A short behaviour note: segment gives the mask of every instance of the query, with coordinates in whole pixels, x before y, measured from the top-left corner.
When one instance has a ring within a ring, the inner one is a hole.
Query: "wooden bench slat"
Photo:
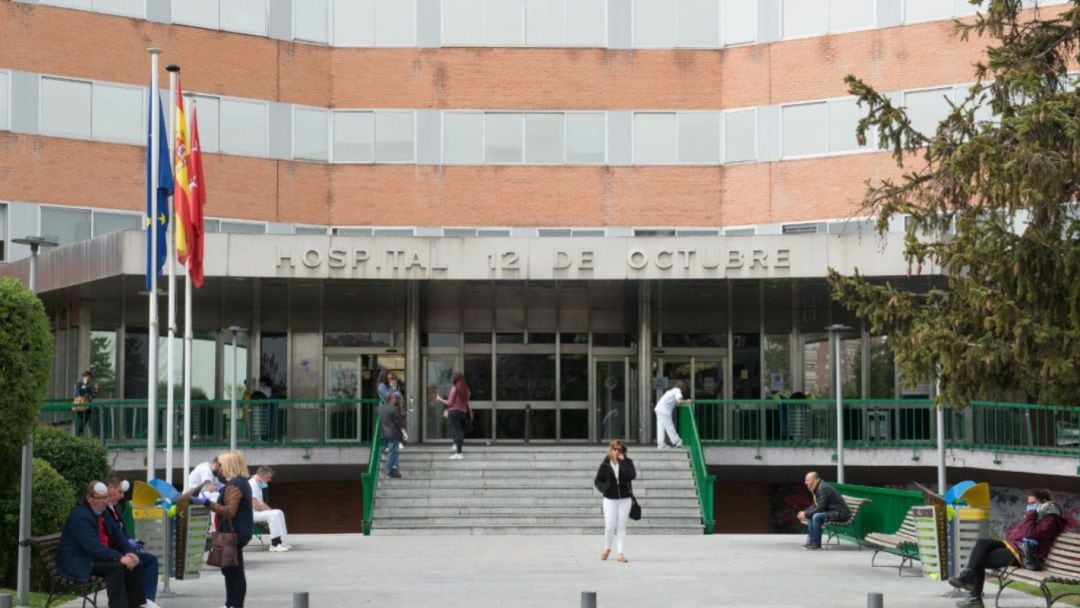
[[[1069,531],[1059,535],[1052,546],[1041,570],[1033,571],[1020,568],[1010,569],[999,576],[1001,583],[998,593],[998,599],[1003,589],[1013,582],[1020,581],[1037,584],[1046,598],[1048,608],[1059,599],[1071,594],[1063,594],[1054,598],[1047,585],[1051,583],[1071,585],[1080,584],[1080,531]]]

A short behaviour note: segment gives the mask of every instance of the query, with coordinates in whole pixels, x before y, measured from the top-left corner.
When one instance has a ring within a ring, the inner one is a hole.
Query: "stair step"
[[[594,502],[599,505],[599,495],[595,493],[580,497],[523,496],[519,494],[503,496],[493,496],[487,493],[465,497],[432,496],[427,494],[414,497],[395,496],[392,501],[385,500],[381,492],[376,497],[375,513],[379,513],[391,503],[393,509],[403,509],[419,507],[441,508],[448,507],[468,507],[473,508],[496,507],[562,507],[571,508]],[[699,509],[699,503],[696,496],[676,497],[661,496],[655,497],[647,497],[639,495],[640,500],[650,508]]]
[[[588,506],[558,505],[534,506],[511,505],[501,506],[466,505],[424,506],[412,506],[396,505],[392,508],[375,508],[375,516],[390,519],[399,518],[473,516],[512,517],[524,516],[533,517],[546,517],[550,516],[565,517],[593,517],[601,513],[599,502]],[[700,514],[697,506],[687,506],[685,507],[666,507],[662,510],[665,516],[698,518]],[[650,509],[658,507],[650,503]]]
[[[381,536],[486,535],[520,535],[524,536],[557,535],[592,536],[602,537],[604,531],[603,526],[562,527],[546,526],[537,527],[507,526],[464,527],[456,528],[443,527],[423,528],[412,527],[408,528],[396,528],[380,527],[374,524],[371,534]],[[632,535],[703,535],[703,527],[699,524],[695,526],[650,527],[636,526],[628,533]]]

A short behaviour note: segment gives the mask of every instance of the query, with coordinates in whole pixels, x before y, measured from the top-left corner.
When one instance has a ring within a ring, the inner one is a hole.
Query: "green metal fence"
[[[691,406],[678,406],[679,423],[683,431],[681,437],[684,445],[688,450],[691,461],[694,478],[698,494],[703,526],[705,534],[712,534],[715,525],[714,494],[716,477],[708,474],[707,467],[693,410]]]
[[[242,447],[306,447],[322,445],[368,445],[374,427],[377,399],[346,400],[338,399],[275,399],[271,400],[242,400],[237,402],[237,444]],[[65,401],[46,401],[38,416],[42,423],[97,437],[107,449],[143,449],[146,445],[148,416],[147,402],[143,400],[93,401],[86,412],[73,412],[73,402]],[[191,406],[191,446],[196,447],[226,447],[230,444],[231,404],[230,400],[193,400]],[[173,433],[174,445],[181,445],[183,428],[183,404],[179,401],[175,404],[173,420],[167,420],[165,401],[158,401],[157,406],[157,435],[159,444],[165,444],[167,431]]]
[[[362,515],[362,530],[364,535],[370,535],[371,529],[380,464],[383,441],[379,427],[379,418],[377,414],[373,421],[371,433],[370,454],[366,471],[361,475],[362,489],[363,494]]]

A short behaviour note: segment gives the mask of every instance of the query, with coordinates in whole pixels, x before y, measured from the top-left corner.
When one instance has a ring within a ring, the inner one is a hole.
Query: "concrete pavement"
[[[289,535],[294,551],[270,554],[256,542],[244,552],[248,583],[247,608],[291,608],[294,591],[308,591],[311,608],[374,606],[454,608],[579,608],[581,591],[597,591],[597,608],[717,606],[761,607],[864,608],[870,592],[884,593],[884,608],[923,608],[952,607],[959,598],[947,584],[913,576],[898,577],[896,568],[870,568],[871,552],[846,543],[839,549],[811,552],[801,549],[803,537],[783,535],[633,536],[633,521],[626,545],[627,564],[599,560],[603,538],[587,536],[433,536]],[[171,581],[174,596],[157,598],[163,608],[219,608],[224,602],[224,582],[219,572],[208,568],[199,580]],[[1040,599],[1011,590],[1003,594],[1002,606],[1011,608],[1042,606]],[[896,564],[895,557],[883,556],[884,563]]]

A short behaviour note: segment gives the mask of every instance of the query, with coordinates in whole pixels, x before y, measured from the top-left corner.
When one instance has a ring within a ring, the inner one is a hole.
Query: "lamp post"
[[[27,543],[31,535],[31,520],[33,437],[32,430],[28,435],[21,454],[20,504],[19,513],[19,537],[17,576],[17,593],[16,602],[18,607],[29,607],[30,560],[31,556],[30,548]],[[37,295],[37,258],[39,248],[44,246],[53,247],[59,244],[44,237],[26,236],[28,237],[12,239],[13,243],[30,246],[29,289]]]
[[[237,355],[237,334],[246,331],[244,328],[237,326],[229,326],[229,330],[232,336],[232,387],[230,393],[230,450],[237,450],[237,397],[236,399],[238,366]]]
[[[843,419],[842,392],[842,382],[840,348],[841,333],[852,328],[841,324],[834,324],[826,328],[831,334],[834,344],[834,356],[833,363],[835,371],[836,417],[836,442],[837,464],[837,483],[844,483],[843,435],[844,428]]]

